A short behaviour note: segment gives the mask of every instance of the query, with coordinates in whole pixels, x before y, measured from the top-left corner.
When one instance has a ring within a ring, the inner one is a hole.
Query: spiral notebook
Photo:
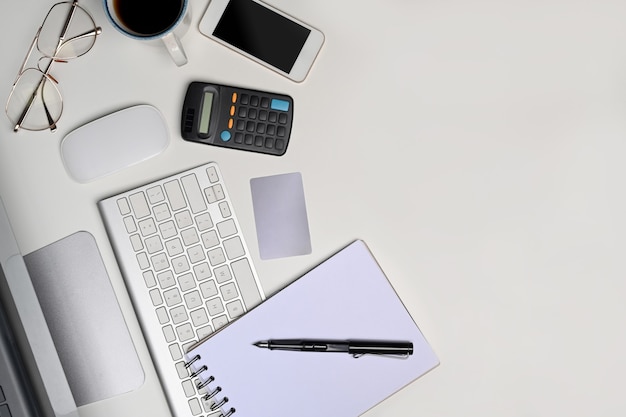
[[[344,417],[358,416],[438,365],[439,361],[363,241],[356,241],[345,248],[209,338],[192,347],[186,357],[194,380],[203,386],[215,409],[220,408],[224,417],[316,417],[329,414]],[[254,346],[258,340],[294,338],[407,340],[413,343],[413,354],[403,359],[381,355],[366,355],[356,358],[346,353],[284,351],[264,349]]]

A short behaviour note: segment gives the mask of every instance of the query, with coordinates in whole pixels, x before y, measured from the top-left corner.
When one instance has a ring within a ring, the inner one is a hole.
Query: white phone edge
[[[299,54],[297,59],[289,73],[285,72],[221,39],[213,36],[213,32],[230,0],[211,0],[199,24],[199,30],[203,35],[276,72],[296,82],[301,82],[305,79],[313,64],[324,42],[324,36],[321,31],[266,3],[256,0],[251,0],[277,13],[310,30],[311,31]]]

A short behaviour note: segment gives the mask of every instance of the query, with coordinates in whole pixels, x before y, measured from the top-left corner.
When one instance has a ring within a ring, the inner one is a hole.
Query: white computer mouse
[[[74,130],[65,136],[61,144],[61,152],[64,165],[69,175],[78,182],[85,183],[146,160],[162,152],[167,146],[169,142],[169,132],[162,114],[155,107],[148,105],[137,105],[116,112],[95,120]]]

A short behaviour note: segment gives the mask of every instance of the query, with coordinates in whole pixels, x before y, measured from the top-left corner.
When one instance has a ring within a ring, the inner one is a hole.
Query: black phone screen
[[[251,0],[230,0],[213,33],[214,36],[267,63],[287,73],[291,71],[296,60],[311,31],[295,22]]]

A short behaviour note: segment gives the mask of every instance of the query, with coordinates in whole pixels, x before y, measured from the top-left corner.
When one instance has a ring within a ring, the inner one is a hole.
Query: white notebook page
[[[225,412],[235,407],[234,417],[318,417],[322,413],[346,417],[359,415],[439,364],[437,358],[366,246],[362,241],[356,241],[189,352],[188,359],[200,354],[201,359],[191,365],[195,370],[206,364],[208,370],[200,375],[203,380],[213,376],[216,380],[209,385],[210,391],[219,386],[223,389],[215,398],[229,397],[224,407]],[[263,349],[253,346],[255,342],[274,338],[363,339],[406,340],[414,343],[414,354],[405,359],[366,355],[357,359],[346,353],[293,352]]]

